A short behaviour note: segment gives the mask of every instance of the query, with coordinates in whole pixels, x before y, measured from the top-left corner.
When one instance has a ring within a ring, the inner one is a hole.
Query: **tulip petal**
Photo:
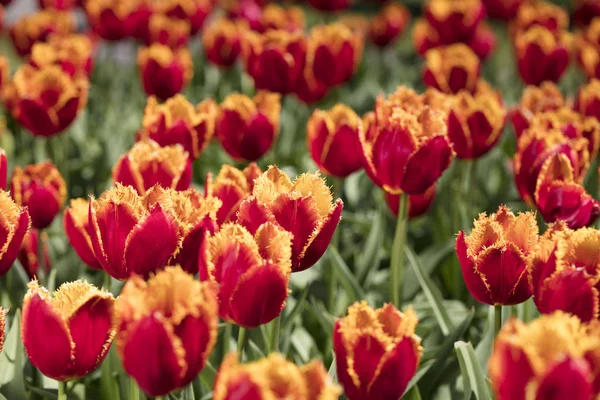
[[[367,334],[363,334],[357,341],[352,350],[352,358],[353,362],[352,367],[360,384],[360,388],[362,395],[367,395],[370,386],[376,376],[377,368],[385,352],[385,345],[379,341],[377,337]]]
[[[20,213],[16,228],[11,238],[5,226],[0,226],[0,238],[4,238],[1,240],[10,240],[5,252],[0,256],[0,276],[4,275],[11,267],[17,257],[23,241],[29,229],[30,219],[27,208],[23,208]],[[0,243],[2,247],[6,246],[6,243]]]
[[[94,269],[101,269],[101,266],[95,256],[90,242],[88,238],[88,234],[82,230],[78,229],[70,212],[64,212],[63,222],[64,228],[70,244],[74,249],[81,260],[90,267]]]
[[[130,186],[134,187],[139,194],[145,194],[144,181],[139,175],[138,170],[133,168],[131,164],[130,158],[128,155],[124,155],[117,163],[113,171],[113,181],[120,183],[125,186]]]
[[[335,203],[334,207],[322,225],[320,230],[309,243],[302,253],[299,265],[296,264],[292,264],[294,272],[304,270],[315,264],[324,254],[328,247],[341,219],[344,204],[340,198]]]
[[[258,202],[256,198],[251,198],[241,202],[237,216],[237,222],[242,225],[243,225],[253,236],[261,225],[273,219],[271,212],[266,206]]]
[[[18,111],[17,119],[29,130],[36,135],[48,137],[54,135],[58,130],[57,122],[53,120],[48,112],[48,109],[37,101],[29,99],[23,99],[18,104],[16,108]]]
[[[334,326],[333,333],[333,346],[336,357],[335,356],[337,374],[339,381],[343,387],[345,395],[347,396],[349,400],[358,400],[363,399],[359,390],[354,384],[352,377],[348,374],[348,355],[340,328],[341,326],[341,320],[337,320]]]
[[[579,400],[587,400],[593,398],[592,386],[590,382],[592,377],[591,371],[585,361],[581,360],[574,360],[568,357],[566,359],[549,368],[549,372],[543,377],[537,390],[535,400],[560,400],[564,399]]]
[[[494,386],[494,390],[498,400],[525,400],[526,388],[530,381],[534,376],[533,368],[526,353],[520,348],[503,341],[498,340],[495,345],[489,368],[491,380]]]
[[[248,125],[245,134],[241,139],[239,143],[239,152],[242,158],[247,161],[255,161],[262,157],[270,148],[273,143],[275,136],[275,129],[265,114],[257,114],[252,119]]]
[[[383,357],[377,369],[376,376],[369,386],[369,399],[396,400],[401,397],[409,382],[416,372],[418,365],[420,356],[419,355],[418,346],[411,337],[405,337],[392,350],[387,352]]]
[[[217,231],[218,227],[214,221],[207,217],[202,223],[192,229],[186,236],[183,241],[180,249],[176,257],[175,263],[169,263],[170,265],[177,264],[181,266],[183,270],[193,275],[198,273],[198,249],[202,247],[208,235],[215,233]]]
[[[413,194],[422,193],[435,183],[442,174],[449,166],[452,159],[452,151],[447,138],[441,135],[431,138],[426,142],[413,154],[407,160],[405,173],[402,180],[401,187],[406,193]]]
[[[206,313],[200,317],[188,316],[174,329],[175,335],[179,337],[185,350],[185,361],[188,367],[179,385],[184,386],[191,382],[200,372],[204,367],[208,356],[207,350],[212,348],[216,338],[213,334],[216,330],[216,322]]]
[[[58,203],[56,190],[39,187],[32,191],[32,192],[27,203],[33,227],[37,229],[45,229],[50,225],[60,210],[62,204]]]
[[[464,230],[458,234],[456,245],[456,251],[459,262],[461,266],[464,281],[469,291],[474,298],[481,303],[493,305],[489,289],[478,270],[476,268],[474,261],[468,256]]]

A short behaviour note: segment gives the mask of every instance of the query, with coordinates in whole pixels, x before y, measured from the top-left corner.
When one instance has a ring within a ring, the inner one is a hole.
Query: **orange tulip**
[[[173,50],[168,47],[161,44],[153,44],[148,47],[142,48],[138,51],[137,61],[141,80],[145,91],[148,96],[154,96],[163,101],[177,94],[191,81],[193,74],[192,58],[188,49],[184,48]]]
[[[448,94],[455,94],[462,90],[473,93],[477,87],[480,71],[480,61],[476,54],[466,45],[460,43],[444,47],[440,47],[430,50],[425,54],[426,62],[423,77],[425,84]]]
[[[485,15],[485,8],[481,0],[469,0],[457,2],[444,0],[430,0],[425,6],[425,18],[443,39],[451,43],[467,40],[474,35],[481,21]]]
[[[17,257],[25,236],[31,225],[28,209],[25,207],[19,207],[11,198],[9,193],[0,189],[0,247],[0,276],[5,275],[11,267]]]
[[[14,46],[18,54],[23,57],[29,55],[34,43],[46,41],[51,34],[55,33],[61,35],[65,35],[73,32],[75,28],[74,20],[71,13],[51,10],[43,10],[33,14],[21,17],[10,29],[9,33]]]
[[[306,25],[304,13],[302,9],[303,8],[291,6],[283,7],[273,3],[269,3],[264,6],[260,20],[260,26],[252,29],[262,32],[272,29],[286,30],[292,32],[299,30],[303,31]]]

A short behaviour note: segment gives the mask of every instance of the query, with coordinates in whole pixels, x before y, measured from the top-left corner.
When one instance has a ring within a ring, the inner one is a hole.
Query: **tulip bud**
[[[527,30],[518,33],[515,39],[515,45],[519,72],[524,82],[529,85],[539,85],[545,81],[557,82],[561,77],[567,68],[570,60],[570,36],[567,32],[558,33],[556,37],[552,31],[540,25],[535,25]]]
[[[37,229],[44,229],[48,227],[62,208],[66,199],[67,194],[65,181],[58,170],[49,160],[38,164],[31,164],[23,168],[16,166],[13,171],[10,190],[16,204],[23,206],[28,208],[30,214],[33,227]]]
[[[272,146],[279,132],[281,105],[281,98],[280,94],[259,91],[253,99],[242,94],[234,93],[225,98],[221,104],[216,124],[215,134],[226,152],[236,160],[255,161],[262,157]]]
[[[321,11],[325,11],[330,12],[339,11],[347,9],[350,5],[350,0],[308,0],[308,3],[314,8]]]
[[[47,233],[44,231],[41,232],[34,228],[29,230],[25,236],[17,258],[19,262],[27,274],[30,279],[35,279],[39,274],[39,269],[43,264],[43,270],[46,275],[50,272],[51,268],[50,252]],[[42,260],[39,259],[40,254],[39,243],[42,242]]]
[[[429,23],[447,43],[459,42],[467,40],[473,36],[479,24],[485,15],[485,9],[481,0],[470,0],[458,2],[449,2],[445,0],[430,0],[425,7],[425,17]]]
[[[276,4],[269,3],[262,9],[261,22],[258,31],[261,32],[265,32],[272,29],[279,30],[285,30],[290,32],[299,31],[297,30],[303,31],[305,28],[305,17],[304,13],[300,7],[282,7]]]
[[[23,57],[29,54],[34,43],[46,41],[51,34],[55,33],[61,35],[66,35],[73,32],[75,28],[74,20],[68,12],[62,12],[50,10],[43,10],[33,14],[21,17],[10,29],[9,34],[15,48],[18,54]]]
[[[408,205],[408,215],[410,219],[415,218],[424,214],[428,211],[436,196],[436,186],[435,184],[422,193],[410,195],[408,197],[409,204]],[[400,202],[400,194],[391,194],[385,191],[385,197],[388,207],[395,217],[398,217]]]
[[[0,276],[5,275],[11,267],[17,257],[26,234],[29,229],[31,224],[28,210],[26,207],[19,207],[11,198],[9,193],[0,189],[0,230],[2,233],[0,236]]]
[[[292,234],[279,227],[275,223],[267,222],[259,227],[253,236],[243,225],[232,223],[225,224],[213,237],[208,238],[205,249],[201,249],[199,264],[199,275],[201,280],[218,282],[219,287],[219,315],[223,319],[244,327],[255,328],[271,321],[279,315],[284,308],[288,295],[288,287],[291,271],[291,248]]]
[[[28,356],[33,366],[46,376],[56,380],[63,381],[81,378],[95,370],[107,355],[115,335],[115,301],[111,293],[99,290],[91,284],[81,280],[63,284],[52,294],[42,287],[35,280],[30,282],[23,303],[23,314],[21,324],[21,337]]]
[[[552,82],[547,81],[538,86],[527,86],[523,92],[519,106],[513,109],[510,114],[510,117],[517,137],[520,137],[523,132],[528,129],[535,115],[544,112],[557,110],[565,106],[566,102],[558,87]]]
[[[334,202],[331,192],[325,181],[318,173],[314,174],[306,173],[299,176],[293,183],[289,177],[275,166],[273,166],[255,180],[252,196],[241,203],[238,215],[238,222],[246,227],[251,234],[255,234],[259,226],[267,222],[277,222],[280,227],[293,234],[292,247],[292,272],[298,272],[307,269],[313,265],[322,257],[328,246],[340,220],[343,207],[343,203],[340,198]]]
[[[51,65],[38,69],[28,65],[22,65],[15,74],[12,83],[6,90],[6,102],[15,119],[34,135],[48,137],[62,132],[73,123],[86,106],[88,97],[89,83],[85,77],[70,77],[59,65]]]
[[[59,65],[65,73],[72,77],[78,74],[84,74],[90,77],[93,64],[92,55],[92,41],[87,35],[71,34],[67,36],[61,36],[51,35],[47,43],[40,42],[35,44],[32,48],[29,64],[33,66],[37,69],[43,69],[50,65]]]
[[[421,339],[414,333],[419,319],[412,308],[408,308],[406,312],[402,313],[389,303],[378,309],[373,309],[364,301],[360,303],[355,303],[348,308],[348,315],[336,321],[333,331],[333,342],[338,378],[348,399],[353,400],[399,399],[403,394],[409,381],[415,374],[422,354]]]
[[[146,39],[146,44],[158,43],[169,47],[175,49],[186,46],[190,38],[190,25],[187,21],[169,17],[163,14],[155,13],[149,18],[148,34],[150,35]]]
[[[235,222],[241,202],[247,198],[252,194],[254,186],[254,180],[263,173],[256,163],[249,163],[251,164],[242,171],[230,165],[223,165],[214,182],[213,183],[211,173],[207,176],[205,188],[205,193],[206,197],[215,197],[221,200],[222,205],[217,212],[217,222],[219,226],[226,222]]]
[[[0,148],[0,190],[3,191],[5,190],[7,186],[8,170],[8,163],[6,154],[4,150],[5,149]]]
[[[389,3],[384,6],[378,14],[371,19],[369,26],[369,36],[372,42],[379,47],[383,47],[387,46],[396,40],[404,31],[410,21],[410,13],[404,6],[398,3]]]
[[[139,49],[137,60],[140,75],[145,91],[148,96],[154,95],[159,99],[164,101],[178,93],[189,83],[193,75],[193,70],[192,59],[189,50],[185,48],[173,50],[166,46],[159,44],[152,44],[151,46]]]
[[[578,92],[574,108],[579,113],[586,116],[593,117],[600,121],[600,80],[593,78],[588,84],[581,87]]]
[[[569,25],[569,17],[567,12],[563,7],[544,1],[535,1],[537,2],[526,1],[519,9],[515,20],[514,20],[512,29],[517,32],[527,30],[534,26],[541,26],[553,32],[560,32],[568,29]]]
[[[476,221],[470,234],[466,236],[464,231],[459,232],[456,243],[456,251],[465,283],[472,296],[481,303],[492,305],[514,305],[526,301],[532,294],[532,288],[529,279],[531,260],[533,252],[539,240],[537,222],[533,213],[522,213],[516,216],[505,206],[501,205],[497,212],[489,216],[482,212]]]
[[[444,47],[441,47],[430,50],[425,54],[426,62],[423,77],[425,84],[448,94],[455,94],[462,90],[465,90],[471,93],[475,92],[480,74],[480,61],[476,54],[466,45],[460,43]]]
[[[207,17],[212,11],[213,6],[211,0],[163,0],[155,3],[155,11],[160,14],[163,14],[169,17],[184,20],[188,22],[191,28],[190,32],[192,36],[200,31]]]
[[[509,21],[515,18],[517,14],[519,9],[522,5],[526,3],[526,0],[483,0],[487,13],[491,18]]]
[[[93,250],[89,232],[90,227],[89,220],[89,203],[86,199],[80,198],[70,200],[70,207],[65,208],[63,219],[63,225],[69,243],[73,248],[81,260],[91,268],[101,270],[102,267],[96,258]]]
[[[527,324],[513,318],[504,326],[494,342],[493,354],[489,361],[489,373],[493,389],[497,400],[509,400],[530,398],[541,400],[549,400],[563,398],[582,400],[596,398],[598,394],[598,373],[597,366],[600,362],[598,350],[600,343],[597,326],[584,324],[576,317],[560,312],[541,317]]]
[[[316,360],[300,367],[286,360],[284,356],[277,353],[272,353],[266,358],[247,364],[239,364],[237,354],[233,353],[226,356],[219,369],[214,385],[214,400],[245,399],[250,395],[258,399],[286,399],[309,400],[329,400],[338,399],[341,393],[339,386],[334,383],[323,366],[322,361]]]
[[[68,11],[73,10],[76,6],[76,0],[38,0],[39,6],[42,9],[59,10],[64,11]]]
[[[229,20],[225,18],[220,18],[209,24],[204,30],[202,34],[202,42],[207,59],[212,63],[221,67],[230,67],[236,62],[241,52],[241,44],[242,36],[244,32],[244,28],[241,23]]]
[[[361,144],[358,138],[361,120],[352,109],[342,104],[338,104],[328,111],[315,110],[309,120],[307,127],[307,145],[316,164],[324,173],[342,178],[346,177],[362,168]]]
[[[85,10],[93,32],[105,40],[112,41],[117,41],[126,38],[135,36],[147,23],[150,16],[144,0],[132,0],[128,1],[108,0],[85,1]]]
[[[182,146],[192,159],[198,158],[208,145],[213,136],[215,120],[217,109],[216,105],[212,99],[208,99],[199,104],[196,108],[186,100],[184,96],[178,94],[160,105],[154,96],[149,97],[142,122],[142,128],[139,133],[138,140],[152,140],[162,146],[167,146],[178,144]]]
[[[118,336],[117,342],[118,350],[125,372],[134,378],[142,390],[151,396],[163,396],[190,383],[202,370],[216,342],[218,325],[217,300],[214,284],[206,282],[199,282],[178,267],[169,267],[154,276],[147,282],[138,276],[134,276],[125,284],[117,302]]]

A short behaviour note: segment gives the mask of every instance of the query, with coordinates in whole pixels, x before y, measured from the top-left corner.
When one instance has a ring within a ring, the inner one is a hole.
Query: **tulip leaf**
[[[425,272],[413,252],[407,247],[405,247],[405,252],[409,263],[412,267],[424,293],[432,307],[433,311],[443,334],[446,337],[453,328],[452,322],[443,304],[443,300],[438,288],[431,279]]]
[[[411,390],[411,388],[415,386],[419,381],[429,370],[435,363],[437,361],[434,359],[430,359],[421,364],[413,377],[409,382],[405,390],[405,394],[406,393]]]
[[[385,218],[382,210],[378,210],[372,223],[372,227],[368,235],[363,248],[361,250],[356,262],[356,273],[358,281],[363,283],[370,269],[369,267],[373,265],[376,258],[385,234]]]
[[[212,365],[209,361],[207,361],[205,366],[201,372],[200,374],[200,378],[202,382],[205,386],[209,388],[213,388],[214,381],[216,377],[217,373],[217,371]]]
[[[118,400],[120,399],[120,393],[117,380],[113,371],[112,365],[114,364],[114,360],[117,356],[115,352],[115,348],[111,347],[107,356],[103,362],[101,366],[100,391],[102,398],[107,398]]]
[[[320,324],[325,334],[331,334],[333,331],[335,318],[328,313],[322,303],[311,296],[310,302],[311,306],[310,309],[317,320]]]
[[[485,371],[487,367],[487,363],[491,355],[494,338],[494,307],[489,305],[489,311],[488,315],[486,328],[481,339],[475,348],[475,353],[479,362],[480,367]]]
[[[469,400],[473,391],[477,400],[492,400],[485,376],[480,366],[476,355],[471,343],[469,342],[458,341],[454,345],[458,358],[463,379],[464,395],[465,400]]]
[[[310,283],[302,291],[300,297],[296,300],[294,305],[291,311],[286,315],[285,313],[283,316],[283,320],[281,326],[282,331],[288,328],[289,324],[293,322],[294,318],[300,314],[304,308],[310,289]]]
[[[8,378],[8,381],[2,380],[6,383],[1,389],[2,394],[11,399],[26,399],[26,391],[24,377],[24,373],[25,355],[20,333],[21,311],[17,310],[14,317],[4,345],[4,350],[2,354],[8,363],[8,371],[3,370],[3,378]]]
[[[192,384],[189,384],[181,391],[180,396],[180,400],[195,400],[195,398],[194,389]]]
[[[352,302],[360,301],[366,297],[366,296],[362,288],[337,250],[334,246],[330,246],[329,249],[330,256],[334,262],[332,263],[335,267],[335,271],[341,283]]]

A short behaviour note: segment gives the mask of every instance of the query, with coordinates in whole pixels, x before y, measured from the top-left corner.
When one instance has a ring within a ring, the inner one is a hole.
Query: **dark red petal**
[[[218,228],[215,222],[208,217],[204,221],[189,231],[187,235],[184,239],[180,250],[176,257],[176,261],[171,265],[177,264],[181,266],[183,270],[193,275],[198,274],[198,249],[203,246],[204,242],[209,235],[215,233]]]
[[[69,212],[64,212],[63,224],[69,243],[74,249],[83,262],[93,269],[100,269],[102,268],[95,256],[91,244],[88,240],[88,233],[82,229],[77,228],[73,219]]]
[[[492,359],[490,359],[490,376],[495,393],[498,400],[525,400],[526,390],[527,386],[534,377],[534,372],[527,355],[522,349],[500,340],[495,343]]]
[[[566,359],[549,368],[549,372],[541,379],[535,399],[538,400],[560,400],[564,399],[577,400],[585,400],[592,399],[593,395],[591,382],[592,374],[589,367],[584,360],[573,360],[568,356]]]
[[[413,338],[405,337],[389,352],[385,354],[385,361],[379,366],[380,370],[370,386],[368,399],[395,400],[400,398],[404,392],[408,383],[412,378],[416,372],[420,357],[416,343]]]
[[[456,252],[461,268],[464,281],[469,291],[474,298],[481,303],[492,305],[493,303],[491,298],[491,294],[479,273],[477,272],[476,267],[472,259],[467,255],[467,245],[465,239],[465,234],[462,230],[458,235],[456,243]]]
[[[50,225],[60,210],[63,204],[59,204],[57,200],[57,194],[55,190],[45,188],[40,186],[35,189],[33,189],[29,198],[26,202],[27,207],[28,207],[33,227],[37,229],[45,229]]]
[[[362,165],[361,147],[359,142],[357,130],[345,125],[339,128],[332,141],[329,146],[328,152],[323,164],[327,172],[332,175],[338,177],[345,177],[359,170]]]
[[[448,136],[450,140],[458,158],[471,158],[473,155],[473,142],[470,133],[465,131],[460,120],[454,111],[450,111],[448,118]]]
[[[255,161],[262,157],[271,147],[274,141],[275,135],[275,127],[271,123],[267,116],[262,114],[257,114],[252,119],[249,124],[245,135],[241,139],[239,145],[239,153],[242,158],[247,161]]]
[[[265,205],[261,204],[254,198],[249,198],[241,203],[237,215],[237,222],[245,227],[250,233],[254,235],[259,227],[266,222],[272,219],[272,215],[269,209]]]
[[[57,111],[58,121],[59,119],[59,125],[58,129],[60,133],[61,132],[71,125],[75,119],[78,115],[81,100],[78,96],[73,98],[69,99],[61,109]]]
[[[410,194],[422,193],[432,186],[448,167],[452,159],[452,151],[447,138],[443,136],[437,136],[430,139],[421,146],[415,153],[411,155],[406,164],[406,168],[401,185],[402,190]]]
[[[6,154],[4,150],[0,149],[0,189],[5,191],[7,184],[8,167]]]
[[[145,193],[145,187],[141,187],[138,183],[139,171],[134,171],[133,169],[128,155],[126,154],[119,159],[117,163],[113,172],[113,181],[116,183],[121,183],[122,185],[134,187],[138,193],[142,195]]]
[[[509,246],[505,249],[492,249],[479,259],[477,267],[480,273],[484,276],[489,287],[492,304],[511,305],[518,304],[528,299],[531,295],[533,290],[528,282],[527,273],[527,262],[518,250]]]
[[[205,365],[208,352],[213,349],[208,349],[209,345],[215,345],[211,340],[211,330],[216,330],[217,321],[208,321],[210,315],[205,314],[198,317],[188,316],[174,329],[174,333],[180,338],[185,350],[185,360],[187,365],[187,369],[185,374],[178,384],[180,386],[184,386],[190,383],[198,375]]]
[[[344,390],[345,395],[347,396],[349,400],[363,400],[360,390],[355,386],[351,377],[348,372],[348,364],[347,359],[348,355],[348,351],[345,346],[340,328],[340,320],[337,320],[334,326],[333,333],[333,347],[335,355],[336,364],[336,368],[338,379]]]
[[[583,270],[572,270],[568,269],[555,274],[547,280],[540,297],[536,303],[540,312],[545,313],[551,313],[554,311],[560,310],[571,313],[578,316],[584,322],[588,322],[597,317],[599,300],[598,290],[594,286],[592,281],[586,275]]]
[[[21,210],[15,231],[7,248],[5,253],[0,257],[0,276],[4,275],[11,267],[17,257],[25,236],[29,228],[30,217],[27,209],[25,208]],[[8,231],[6,227],[0,226],[0,236],[3,241],[8,240]],[[0,243],[4,246],[6,243]]]
[[[58,127],[52,120],[46,107],[34,100],[24,99],[19,102],[15,108],[17,112],[16,118],[28,129],[35,135],[47,137],[56,134],[58,131]]]
[[[372,399],[368,394],[368,390],[376,375],[377,368],[385,352],[385,345],[378,340],[375,336],[364,334],[358,339],[353,349],[354,370],[360,382],[360,389],[361,393],[365,399]]]
[[[383,186],[393,190],[399,189],[405,176],[406,164],[415,150],[410,132],[400,127],[396,127],[393,129],[381,129],[373,145],[372,162],[377,179]]]
[[[213,191],[212,196],[219,198],[221,200],[222,204],[217,213],[217,221],[219,225],[223,224],[225,222],[235,221],[237,217],[236,215],[239,209],[241,201],[244,199],[245,195],[241,189],[237,185],[231,184],[224,184],[221,185]]]

